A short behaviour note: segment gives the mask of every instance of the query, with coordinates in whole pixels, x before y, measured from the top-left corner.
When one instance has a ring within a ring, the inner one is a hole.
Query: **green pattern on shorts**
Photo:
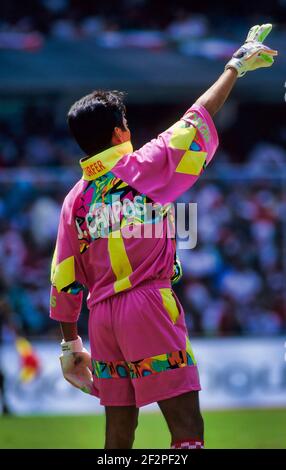
[[[134,379],[160,373],[165,371],[196,365],[196,362],[193,356],[188,349],[186,350],[181,350],[144,359],[130,362],[122,361],[115,361],[107,362],[92,360],[93,369],[93,373],[96,377],[101,379],[116,378],[129,378]]]

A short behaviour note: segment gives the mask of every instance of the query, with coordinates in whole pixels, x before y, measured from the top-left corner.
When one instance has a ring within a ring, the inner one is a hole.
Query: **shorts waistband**
[[[125,291],[121,291],[123,292],[127,292],[131,290],[136,290],[142,288],[148,287],[159,288],[171,288],[171,283],[170,279],[157,279],[153,280],[149,280],[143,281],[129,289]]]
[[[141,282],[136,285],[115,294],[110,295],[106,297],[100,298],[96,298],[96,300],[92,301],[88,298],[88,306],[89,310],[92,310],[93,306],[100,302],[108,300],[118,296],[124,295],[136,290],[147,288],[161,289],[162,288],[171,288],[171,283],[170,279],[155,279],[153,280],[146,280]]]

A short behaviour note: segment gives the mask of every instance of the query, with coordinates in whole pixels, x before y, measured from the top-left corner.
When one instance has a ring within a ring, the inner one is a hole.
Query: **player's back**
[[[147,280],[159,279],[170,280],[173,273],[175,246],[172,218],[172,206],[155,205],[150,198],[136,190],[109,171],[101,176],[90,181],[80,180],[66,198],[63,208],[64,216],[73,246],[73,252],[78,254],[75,258],[75,286],[84,285],[89,289],[89,307],[100,300],[137,285]]]
[[[174,230],[170,205],[179,196],[196,182],[204,168],[213,156],[218,144],[217,134],[211,117],[203,107],[195,105],[174,125],[138,150],[134,152],[130,141],[121,143],[80,162],[83,172],[83,176],[66,198],[62,210],[52,271],[52,318],[63,317],[62,311],[73,311],[72,319],[78,318],[81,302],[81,291],[85,285],[89,291],[89,307],[103,299],[136,286],[146,281],[161,280],[170,282],[173,273],[175,254]],[[70,314],[65,314],[66,322],[71,319]]]

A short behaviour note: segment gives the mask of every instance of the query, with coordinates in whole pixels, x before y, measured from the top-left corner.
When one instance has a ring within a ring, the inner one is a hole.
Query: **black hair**
[[[68,113],[67,119],[70,130],[73,136],[86,155],[91,156],[105,150],[111,146],[112,133],[115,127],[120,127],[123,131],[125,128],[123,120],[126,112],[126,108],[123,101],[125,93],[115,90],[111,91],[97,90],[82,98],[73,104]]]

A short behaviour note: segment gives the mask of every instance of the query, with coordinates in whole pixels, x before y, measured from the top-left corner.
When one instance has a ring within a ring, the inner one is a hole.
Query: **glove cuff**
[[[62,340],[61,345],[62,352],[64,356],[74,353],[78,352],[82,352],[83,348],[83,345],[82,340],[78,335],[78,337],[76,340],[70,341],[65,342],[67,341]]]
[[[226,70],[230,68],[234,68],[237,71],[238,75],[239,78],[243,76],[246,72],[244,69],[244,62],[237,58],[235,58],[234,57],[226,64],[225,69]]]

